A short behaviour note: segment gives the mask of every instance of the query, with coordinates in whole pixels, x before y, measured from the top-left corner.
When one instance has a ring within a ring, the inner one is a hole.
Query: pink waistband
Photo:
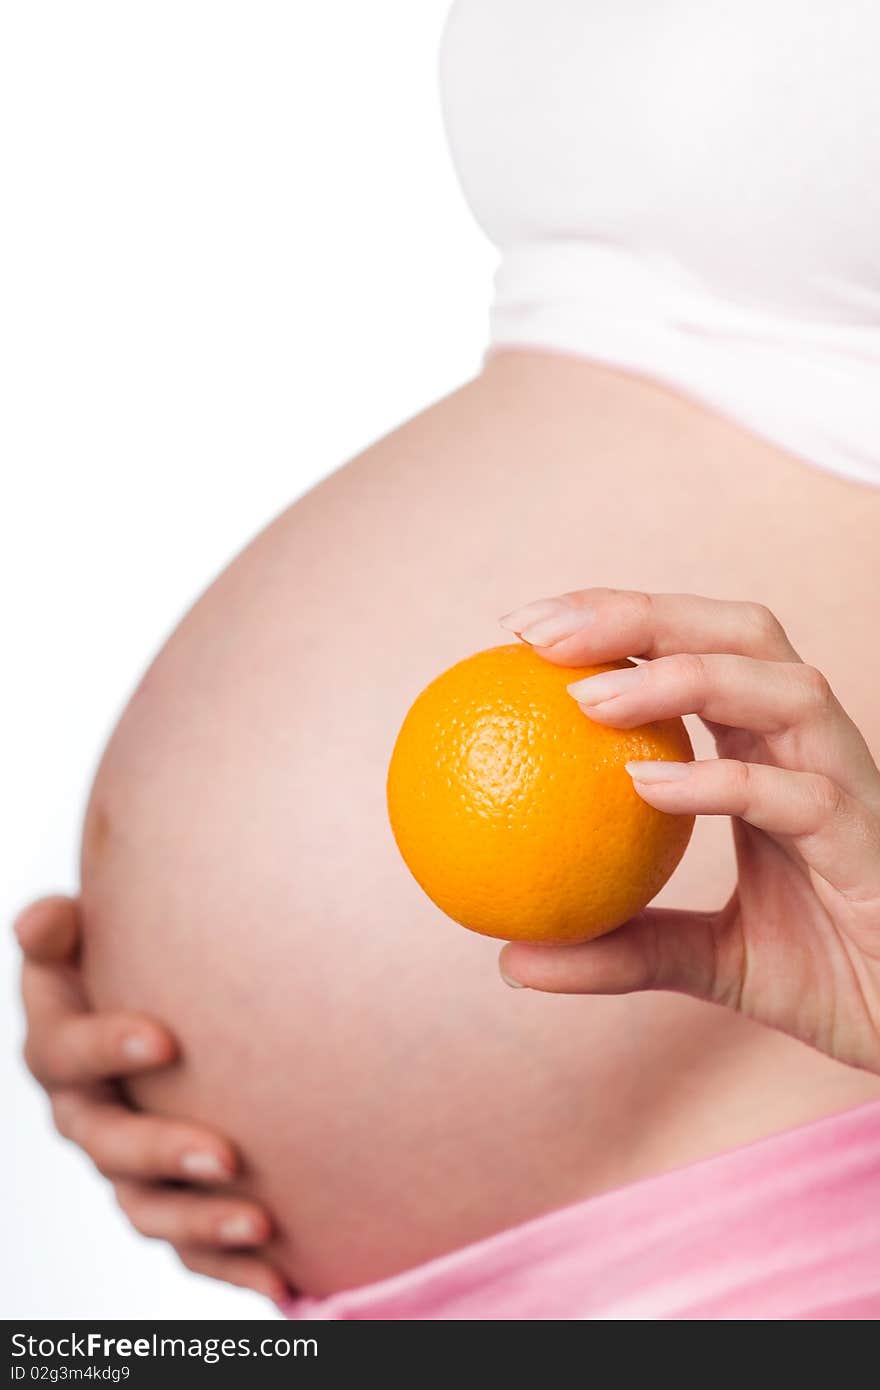
[[[291,1318],[334,1320],[463,1320],[872,1319],[880,1317],[880,1101],[852,1110],[553,1212],[385,1280],[323,1299],[297,1299],[286,1310]]]

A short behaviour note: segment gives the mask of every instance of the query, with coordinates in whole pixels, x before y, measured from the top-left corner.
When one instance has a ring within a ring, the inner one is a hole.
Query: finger
[[[585,994],[617,994],[648,990],[672,990],[737,1007],[742,990],[742,954],[726,913],[680,912],[650,909],[605,936],[583,944],[547,946],[521,942],[507,944],[498,957],[502,978],[509,984],[545,992]]]
[[[793,843],[804,862],[843,895],[868,902],[880,895],[880,821],[827,777],[820,774],[790,771],[772,766],[720,759],[690,763],[632,762],[626,765],[638,794],[651,805],[670,814],[735,816],[772,836]]]
[[[795,661],[799,659],[778,620],[764,605],[677,594],[657,594],[602,588],[594,588],[542,600],[515,611],[501,620],[502,626],[539,649],[544,657],[561,665],[601,663],[625,657],[654,658],[681,652],[740,654],[768,660]]]
[[[18,916],[13,927],[20,945],[27,958],[35,962],[50,963],[69,962],[74,958],[79,944],[79,927],[76,902],[68,897],[56,895],[31,903]]]
[[[777,733],[793,725],[819,720],[833,696],[820,675],[802,664],[763,661],[734,655],[677,654],[617,670],[607,671],[572,683],[567,689],[590,717],[620,728],[632,728],[655,719],[697,714],[709,721],[762,734]]]
[[[33,1075],[43,1086],[58,1086],[93,1082],[137,1074],[168,1065],[178,1055],[174,1039],[164,1027],[147,1016],[135,1013],[92,1014],[83,1010],[78,984],[68,979],[58,967],[36,966],[26,962],[21,981],[28,1024],[25,1060]]]
[[[203,1128],[133,1111],[120,1102],[96,1098],[80,1092],[61,1090],[52,1096],[53,1119],[59,1132],[85,1151],[104,1176],[151,1181],[164,1179],[214,1185],[230,1181],[239,1165],[234,1147],[223,1137]]]
[[[175,1247],[179,1257],[186,1268],[193,1272],[257,1292],[280,1306],[293,1296],[284,1278],[265,1261],[254,1255],[221,1252],[194,1246],[181,1245]]]
[[[836,698],[823,674],[803,663],[765,661],[735,655],[679,654],[581,679],[567,688],[590,719],[619,728],[633,728],[657,719],[694,714],[713,724],[745,730],[771,741],[780,762],[833,775],[853,795],[862,795],[880,786],[880,775],[863,738]]]
[[[255,1203],[241,1198],[218,1196],[122,1180],[113,1185],[119,1205],[131,1223],[145,1236],[167,1241],[175,1245],[192,1245],[233,1249],[264,1245],[271,1235],[270,1217]]]

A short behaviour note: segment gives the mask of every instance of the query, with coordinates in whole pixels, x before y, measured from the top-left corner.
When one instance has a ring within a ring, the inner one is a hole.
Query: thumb
[[[39,900],[26,907],[19,915],[14,925],[15,933],[26,958],[39,964],[59,964],[72,962],[79,944],[79,928],[76,901],[68,897],[58,895]]]
[[[727,912],[691,912],[648,909],[606,935],[581,944],[546,945],[522,942],[508,943],[500,953],[499,966],[504,981],[514,987],[524,987],[544,992],[596,994],[616,994],[647,990],[668,990],[735,1006],[738,1000],[740,972],[736,963],[739,953],[730,949],[731,914]]]

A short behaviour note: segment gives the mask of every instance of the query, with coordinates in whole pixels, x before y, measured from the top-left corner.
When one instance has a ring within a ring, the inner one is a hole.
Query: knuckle
[[[171,1242],[171,1245],[184,1267],[192,1273],[200,1276],[223,1280],[229,1278],[229,1271],[235,1269],[235,1262],[219,1252],[205,1248],[188,1238],[178,1238]]]
[[[136,1200],[134,1191],[129,1183],[117,1182],[114,1186],[114,1194],[118,1205],[122,1212],[132,1221],[133,1213],[136,1208]]]
[[[748,626],[756,639],[760,650],[771,649],[784,643],[786,638],[782,624],[770,608],[763,603],[749,602],[743,605],[744,615]]]
[[[40,1084],[45,1084],[46,1070],[42,1050],[38,1047],[33,1037],[29,1033],[22,1046],[21,1053],[24,1064],[29,1072]]]
[[[64,1138],[74,1141],[78,1139],[78,1119],[81,1113],[81,1105],[71,1096],[63,1094],[57,1094],[52,1097],[51,1106],[53,1123],[58,1133]]]
[[[644,934],[643,987],[647,989],[656,989],[662,986],[662,975],[663,951],[658,924],[650,919],[646,924],[646,929]]]
[[[640,626],[649,627],[653,621],[654,613],[654,603],[653,596],[645,591],[625,591],[625,598]]]
[[[121,1210],[131,1225],[143,1235],[150,1237],[153,1233],[153,1225],[150,1206],[134,1185],[127,1183],[118,1183],[115,1188],[117,1202]]]
[[[106,1110],[98,1116],[90,1120],[84,1132],[81,1145],[89,1155],[97,1169],[105,1176],[118,1178],[124,1174],[138,1179],[146,1175],[142,1165],[133,1162],[123,1122],[118,1116]]]
[[[581,609],[587,606],[590,599],[596,592],[588,589],[572,590],[564,592],[560,597],[573,609]]]
[[[643,591],[607,588],[599,592],[614,604],[614,611],[624,629],[642,648],[650,648],[655,616],[653,597],[648,593]]]
[[[754,788],[754,780],[752,770],[748,763],[736,760],[727,760],[724,765],[725,774],[738,807],[743,811],[748,808],[752,800]]]
[[[810,781],[810,791],[813,805],[820,823],[833,818],[839,814],[843,809],[845,799],[842,790],[831,778],[821,774],[817,774]]]
[[[62,1094],[53,1101],[55,1124],[61,1134],[86,1153],[99,1173],[106,1177],[117,1178],[129,1169],[126,1152],[125,1133],[119,1122],[106,1107],[97,1107],[80,1101],[74,1096]]]
[[[70,1137],[75,1144],[86,1152],[103,1174],[104,1155],[99,1124],[87,1113],[80,1112],[73,1117]]]
[[[701,655],[693,653],[682,653],[670,658],[670,669],[676,681],[684,685],[690,690],[699,690],[704,688],[708,682],[709,674],[706,662]]]
[[[161,1239],[165,1238],[164,1234],[156,1229],[149,1217],[138,1212],[134,1217],[130,1216],[128,1218],[130,1222],[140,1234],[149,1239]]]
[[[830,706],[833,700],[833,693],[829,682],[826,676],[816,668],[809,666],[803,666],[800,670],[799,675],[806,707],[811,712],[822,712]]]

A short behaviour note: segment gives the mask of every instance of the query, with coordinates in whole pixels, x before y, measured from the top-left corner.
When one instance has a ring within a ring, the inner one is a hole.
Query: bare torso
[[[133,1005],[163,1017],[183,1041],[186,1063],[137,1087],[142,1105],[220,1124],[249,1159],[245,1182],[279,1217],[278,1256],[294,1284],[317,1294],[380,1277],[547,1209],[880,1095],[880,1082],[721,1010],[668,994],[587,1000],[509,991],[498,981],[496,944],[452,926],[421,893],[396,855],[383,805],[386,761],[405,708],[428,679],[463,654],[503,639],[494,622],[503,611],[544,594],[596,584],[758,599],[773,608],[808,661],[824,670],[876,752],[880,749],[877,546],[880,494],[803,465],[702,409],[648,383],[563,356],[509,352],[494,357],[480,377],[368,450],[283,515],[216,581],[165,647],[128,707],[99,772],[86,825],[83,873],[88,980],[97,1002]],[[727,825],[705,821],[662,901],[697,906],[720,904],[733,882]]]

